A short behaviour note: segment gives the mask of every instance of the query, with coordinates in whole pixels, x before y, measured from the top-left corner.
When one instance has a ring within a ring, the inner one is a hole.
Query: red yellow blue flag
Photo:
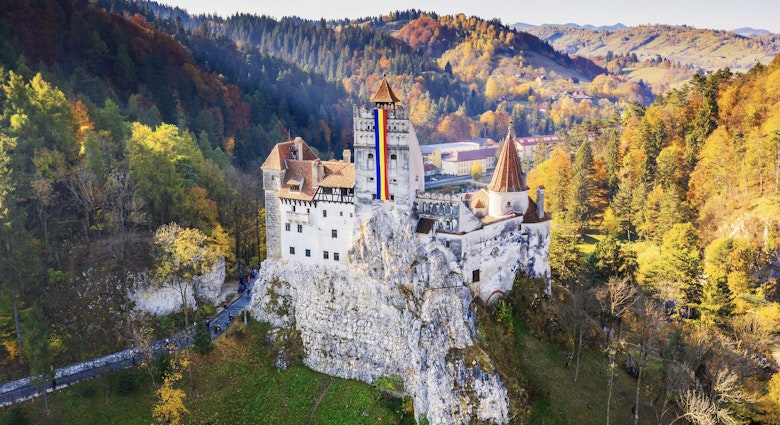
[[[375,129],[375,143],[376,173],[377,193],[376,198],[382,200],[390,200],[389,188],[388,165],[387,123],[387,110],[378,108],[373,110]]]

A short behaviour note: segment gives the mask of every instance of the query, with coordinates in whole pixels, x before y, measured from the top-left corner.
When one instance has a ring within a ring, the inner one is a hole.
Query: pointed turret
[[[491,182],[488,187],[489,190],[495,192],[520,192],[528,190],[523,177],[523,172],[517,149],[515,140],[512,134],[512,123],[510,122],[508,133],[498,158],[497,164]]]
[[[386,76],[384,76],[382,81],[378,90],[370,99],[371,102],[376,104],[376,107],[385,107],[390,106],[394,108],[396,103],[401,101],[400,100],[393,91],[388,82]]]

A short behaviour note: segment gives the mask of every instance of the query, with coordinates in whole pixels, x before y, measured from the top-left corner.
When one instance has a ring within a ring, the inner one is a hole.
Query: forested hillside
[[[512,29],[499,22],[464,16],[440,16],[415,10],[391,13],[384,16],[353,20],[311,22],[295,18],[284,18],[278,21],[268,17],[239,14],[228,18],[188,15],[185,11],[151,2],[139,4],[105,0],[104,5],[112,9],[141,14],[156,25],[172,32],[184,28],[196,34],[211,34],[213,38],[234,40],[244,53],[259,51],[317,73],[343,86],[352,102],[361,102],[369,96],[384,75],[389,76],[395,89],[410,109],[412,120],[422,143],[465,140],[477,135],[500,138],[511,117],[518,135],[551,134],[584,119],[611,115],[632,102],[647,103],[651,98],[648,90],[621,77],[600,75],[605,71],[587,59],[560,54],[538,38]],[[570,94],[577,91],[588,92],[590,97],[584,102],[573,102]],[[209,66],[228,76],[232,71],[210,60]],[[187,44],[200,57],[197,44]],[[333,136],[349,136],[332,131]],[[590,82],[598,76],[594,86]]]
[[[86,2],[46,1],[38,2],[3,2],[0,8],[0,168],[2,239],[0,261],[0,358],[4,379],[27,371],[35,365],[17,362],[21,358],[40,358],[47,368],[128,346],[131,305],[125,293],[136,277],[153,265],[151,231],[172,221],[207,235],[210,244],[226,256],[229,265],[256,264],[263,257],[260,187],[255,168],[247,175],[237,167],[247,146],[287,139],[287,126],[293,126],[294,114],[284,107],[285,98],[259,89],[250,97],[240,87],[200,68],[191,55],[175,38],[155,29],[139,16],[115,16]],[[266,105],[280,115],[256,113],[263,101]],[[23,335],[20,354],[16,336]],[[306,73],[290,70],[290,77]],[[329,86],[321,80],[322,93]],[[291,78],[290,84],[306,84]]]
[[[569,148],[558,148],[547,161],[529,174],[529,186],[545,185],[550,196],[545,198],[559,225],[551,256],[554,273],[576,293],[582,294],[585,310],[607,330],[603,351],[611,358],[626,358],[632,372],[642,380],[643,367],[662,360],[664,379],[658,383],[659,400],[675,405],[674,414],[696,423],[741,423],[775,423],[780,414],[777,365],[780,318],[778,283],[780,276],[780,115],[780,58],[765,66],[758,65],[742,76],[724,69],[705,77],[696,75],[689,83],[658,98],[650,107],[627,110],[617,128],[611,123],[591,122],[570,132]],[[591,244],[587,263],[579,262],[576,245],[584,240]],[[652,316],[664,318],[649,330],[645,322]],[[576,271],[585,269],[588,279],[579,278]]]

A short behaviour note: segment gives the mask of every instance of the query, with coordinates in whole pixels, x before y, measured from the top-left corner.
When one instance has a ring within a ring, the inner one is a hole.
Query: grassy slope
[[[510,334],[500,325],[496,323],[493,316],[484,312],[484,306],[478,314],[480,321],[481,344],[491,355],[499,371],[512,391],[512,379],[506,379],[507,375],[519,377],[530,401],[530,412],[521,413],[518,417],[526,416],[526,423],[542,425],[587,424],[601,425],[606,423],[606,411],[608,394],[609,368],[607,359],[600,350],[584,347],[581,355],[578,381],[574,383],[575,363],[567,365],[567,355],[556,345],[530,331],[527,326],[518,321],[514,321],[514,331]],[[615,372],[610,417],[611,423],[620,424],[633,423],[633,407],[636,394],[636,380],[623,371],[619,364]],[[656,423],[654,413],[649,404],[656,394],[657,371],[650,371],[644,379],[639,424]]]
[[[309,423],[310,418],[313,424],[349,424],[400,423],[400,401],[386,399],[378,390],[362,382],[333,378],[297,364],[286,371],[279,371],[273,366],[274,356],[263,346],[267,325],[252,323],[248,332],[229,331],[230,336],[218,339],[212,352],[204,357],[193,354],[196,391],[190,393],[185,403],[190,412],[185,419],[185,423],[200,424],[290,424]],[[156,400],[149,376],[144,370],[134,372],[139,387],[131,395],[119,396],[113,390],[117,375],[112,375],[82,383],[50,395],[51,414],[42,415],[43,403],[40,398],[22,405],[31,424],[148,424],[153,422],[151,411]],[[0,423],[4,423],[9,412],[7,409],[0,411]],[[404,423],[409,423],[411,416],[407,415]],[[186,375],[182,382],[186,388]]]

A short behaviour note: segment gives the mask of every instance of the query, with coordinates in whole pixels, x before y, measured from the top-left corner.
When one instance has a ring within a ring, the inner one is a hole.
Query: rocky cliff
[[[412,396],[417,417],[426,416],[432,424],[468,423],[474,420],[493,423],[508,422],[508,401],[506,389],[486,355],[478,360],[466,353],[475,350],[473,336],[476,322],[470,308],[471,294],[454,266],[452,255],[434,242],[423,247],[413,233],[410,224],[393,213],[378,208],[373,216],[359,227],[347,264],[308,266],[267,261],[262,264],[260,279],[255,287],[250,309],[257,320],[267,321],[278,327],[294,328],[300,333],[305,353],[304,363],[313,369],[336,376],[374,382],[381,377],[400,377],[405,393]]]

